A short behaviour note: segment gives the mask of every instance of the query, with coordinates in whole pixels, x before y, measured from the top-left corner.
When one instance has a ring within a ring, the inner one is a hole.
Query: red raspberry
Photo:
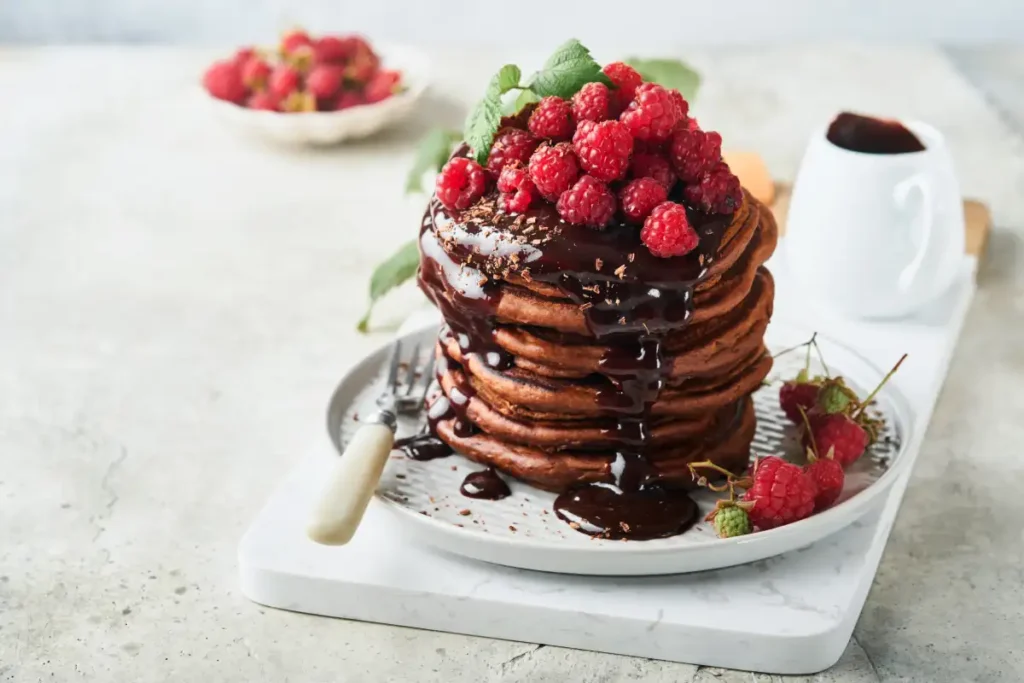
[[[288,56],[292,55],[301,49],[308,48],[312,49],[313,45],[313,41],[307,33],[300,29],[296,29],[283,34],[281,40],[279,48],[282,54]]]
[[[268,80],[268,90],[272,95],[280,100],[283,100],[298,90],[301,78],[299,71],[295,68],[289,65],[282,64],[276,67],[271,73]]]
[[[816,490],[813,480],[798,466],[775,456],[767,456],[756,461],[753,468],[753,482],[744,495],[744,500],[755,503],[748,511],[749,517],[755,526],[762,530],[767,530],[806,518],[814,509]]]
[[[603,228],[612,218],[616,209],[616,202],[614,194],[606,185],[590,175],[584,175],[569,189],[562,193],[557,202],[557,210],[561,217],[571,224],[578,225],[585,225],[596,228]]]
[[[694,183],[706,172],[712,168],[721,158],[721,149],[722,137],[716,132],[706,132],[699,130],[692,130],[679,126],[673,134],[670,149],[670,157],[678,175],[686,183]]]
[[[626,127],[619,121],[610,120],[600,122],[582,121],[573,137],[573,146],[582,167],[597,179],[604,181],[612,181],[623,177],[628,169],[633,144],[633,140]]]
[[[699,237],[689,223],[685,209],[682,205],[666,201],[655,207],[645,221],[640,233],[640,238],[654,256],[665,258],[683,255],[693,250],[699,244]]]
[[[437,197],[445,207],[451,210],[467,208],[484,194],[486,187],[486,175],[484,169],[475,161],[462,157],[457,157],[450,160],[442,169],[437,178],[435,191]]]
[[[686,119],[689,109],[689,105],[680,92],[676,89],[669,89],[668,92],[670,97],[674,103],[677,113],[677,120],[681,122]]]
[[[306,91],[297,90],[281,101],[280,106],[281,111],[294,113],[305,112],[312,112],[318,109],[316,98]]]
[[[309,92],[318,99],[328,99],[333,97],[337,94],[341,87],[344,76],[344,67],[332,64],[317,64],[309,73],[306,78],[306,86]]]
[[[635,152],[631,164],[631,174],[633,178],[641,178],[648,177],[653,178],[664,186],[670,192],[676,181],[676,176],[670,164],[666,158],[656,154]]]
[[[637,223],[642,223],[656,206],[666,201],[668,193],[665,187],[653,178],[645,177],[630,181],[622,190],[619,195],[622,211],[628,220]]]
[[[572,98],[572,112],[577,122],[588,121],[602,121],[608,119],[611,103],[611,93],[605,83],[593,82],[584,85]]]
[[[501,207],[506,211],[512,213],[523,213],[528,209],[533,200],[536,193],[536,189],[525,166],[515,162],[505,166],[501,172],[497,184],[497,188],[502,194],[500,198]]]
[[[779,394],[780,405],[787,418],[799,425],[803,425],[803,418],[800,412],[801,408],[805,413],[811,410],[816,403],[820,388],[818,384],[807,381],[787,381],[780,387]]]
[[[252,90],[261,90],[265,87],[272,69],[268,63],[257,55],[251,57],[242,64],[241,71],[242,80],[247,87]]]
[[[487,169],[496,176],[508,163],[519,162],[526,165],[540,142],[528,131],[515,128],[503,128],[497,135],[492,145],[487,163]]]
[[[805,448],[810,448],[820,457],[832,451],[834,459],[845,467],[857,460],[866,450],[869,438],[865,429],[852,418],[844,413],[823,414],[813,411],[808,416],[811,429],[809,434],[805,427],[802,442]]]
[[[242,104],[248,95],[248,91],[243,82],[240,68],[233,60],[223,60],[215,63],[208,68],[203,77],[203,85],[210,95],[216,98],[237,104]]]
[[[380,62],[379,56],[375,53],[366,40],[359,36],[350,36],[344,39],[350,56],[346,66],[346,79],[354,83],[359,84],[367,82],[379,68]]]
[[[233,61],[237,66],[241,67],[253,57],[259,55],[256,49],[250,46],[238,48],[230,61]]]
[[[679,120],[676,104],[665,88],[653,83],[644,83],[637,88],[634,98],[620,118],[634,137],[643,140],[659,141],[668,139]]]
[[[365,98],[367,103],[374,103],[386,99],[396,93],[400,87],[401,73],[395,70],[382,69],[372,76],[365,88],[364,92]]]
[[[709,213],[726,214],[731,214],[742,204],[742,191],[739,179],[732,173],[729,167],[724,161],[720,161],[702,176],[697,184],[685,187],[684,196],[692,205]]]
[[[313,45],[314,59],[316,63],[344,64],[351,52],[351,44],[339,37],[335,36],[323,36],[315,41]]]
[[[530,158],[528,166],[530,177],[541,194],[550,201],[557,201],[563,192],[569,189],[579,175],[579,165],[575,154],[570,143],[559,143],[553,146],[544,144],[537,148]]]
[[[549,96],[543,98],[537,105],[530,117],[528,123],[529,130],[537,137],[555,140],[568,140],[572,134],[574,126],[572,116],[572,112],[570,104],[558,96]]]
[[[633,67],[621,62],[615,62],[607,65],[601,70],[613,83],[616,89],[613,93],[611,115],[618,116],[634,97],[636,89],[642,84],[643,80],[641,76]]]
[[[366,104],[365,96],[361,92],[349,90],[343,90],[334,103],[334,110],[341,110],[360,105]]]
[[[246,102],[247,107],[254,110],[275,111],[279,111],[279,101],[267,92],[256,92]]]
[[[814,501],[814,511],[819,512],[833,505],[841,494],[844,486],[845,476],[843,466],[829,454],[820,458],[816,457],[813,453],[808,453],[809,461],[804,470],[807,475],[815,484],[817,491]]]

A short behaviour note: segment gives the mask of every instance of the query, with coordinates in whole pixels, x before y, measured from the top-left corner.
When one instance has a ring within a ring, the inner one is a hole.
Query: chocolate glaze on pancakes
[[[746,467],[755,422],[751,397],[772,366],[762,340],[771,312],[775,284],[763,264],[775,247],[778,231],[770,212],[746,192],[734,214],[713,216],[686,210],[701,239],[697,248],[683,257],[657,258],[640,242],[638,227],[616,223],[601,231],[569,225],[545,202],[518,216],[501,212],[492,193],[465,211],[448,211],[435,198],[429,205],[421,228],[419,285],[446,319],[436,346],[440,392],[431,400],[430,421],[435,435],[461,454],[540,488],[562,493],[555,505],[557,514],[582,532],[616,538],[649,538],[680,533],[694,521],[695,507],[679,490],[693,487],[687,463],[707,459],[738,473]]]

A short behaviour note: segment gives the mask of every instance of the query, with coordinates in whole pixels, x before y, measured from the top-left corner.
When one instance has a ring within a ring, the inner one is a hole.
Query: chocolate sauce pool
[[[685,325],[693,315],[694,288],[706,277],[732,216],[712,216],[687,209],[688,217],[700,236],[698,248],[685,256],[665,259],[653,256],[641,242],[637,226],[613,225],[601,231],[563,223],[552,205],[540,204],[519,217],[497,211],[493,194],[466,211],[450,213],[433,198],[423,219],[420,236],[421,263],[418,275],[419,286],[439,308],[446,322],[441,339],[455,338],[463,355],[474,355],[499,371],[512,366],[513,358],[494,341],[494,321],[503,291],[495,280],[515,276],[555,286],[579,306],[589,331],[607,347],[600,364],[605,383],[596,399],[611,423],[605,432],[613,449],[608,481],[582,486],[560,495],[555,502],[556,514],[580,532],[611,538],[647,539],[681,533],[696,520],[696,506],[685,493],[666,490],[656,482],[645,455],[649,439],[651,409],[663,388],[668,371],[662,349],[664,335]],[[464,413],[473,392],[467,381],[448,392],[450,400],[436,410],[435,420],[454,418],[457,432],[468,436],[475,429]]]
[[[503,499],[511,494],[511,490],[507,484],[494,469],[490,467],[484,470],[470,473],[464,480],[459,490],[464,496],[477,499],[496,500]]]

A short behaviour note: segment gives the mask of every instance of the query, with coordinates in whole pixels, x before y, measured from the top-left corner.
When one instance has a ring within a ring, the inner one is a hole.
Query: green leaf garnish
[[[438,128],[432,130],[419,142],[414,163],[408,174],[405,189],[406,193],[423,192],[422,180],[425,173],[429,170],[439,171],[450,157],[454,144],[461,139],[461,132]]]
[[[644,59],[633,57],[625,61],[631,66],[638,71],[645,81],[653,82],[668,88],[678,89],[687,101],[694,99],[698,90],[700,82],[699,74],[681,61],[672,59]]]
[[[531,90],[527,89],[520,92],[514,103],[514,109],[512,113],[516,113],[522,110],[527,105],[535,102],[539,102],[541,98]]]
[[[481,165],[486,163],[495,134],[500,126],[502,114],[502,95],[520,86],[521,71],[517,65],[508,64],[504,66],[492,77],[484,97],[474,106],[466,120],[464,138],[471,148],[475,158]]]
[[[419,262],[418,240],[414,239],[404,244],[390,257],[375,269],[371,279],[369,288],[370,302],[368,309],[358,324],[357,329],[361,332],[367,332],[370,318],[375,303],[389,291],[413,277],[416,272]]]
[[[556,50],[547,61],[541,70],[534,75],[528,86],[538,97],[555,96],[567,99],[573,96],[586,83],[598,81],[611,86],[611,81],[601,70],[601,66],[593,59],[589,50],[576,39],[571,39]]]

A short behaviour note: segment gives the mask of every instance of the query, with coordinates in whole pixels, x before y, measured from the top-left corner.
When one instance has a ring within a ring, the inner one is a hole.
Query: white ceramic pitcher
[[[942,294],[951,284],[964,253],[964,218],[961,195],[945,140],[934,127],[917,121],[901,122],[925,145],[925,151],[897,154],[875,154],[849,151],[827,140],[827,125],[818,130],[810,141],[794,185],[784,243],[786,264],[809,295],[847,315],[864,318],[889,318],[907,315]]]

